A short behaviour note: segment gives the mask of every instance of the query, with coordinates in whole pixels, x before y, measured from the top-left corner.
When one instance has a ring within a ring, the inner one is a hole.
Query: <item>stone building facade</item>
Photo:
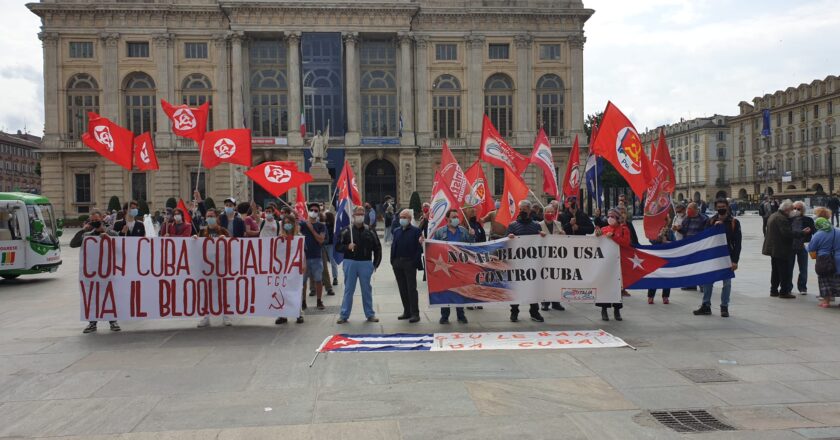
[[[152,209],[161,208],[168,197],[189,198],[195,185],[216,200],[229,196],[262,200],[268,196],[241,174],[245,168],[226,165],[200,171],[196,144],[174,136],[158,100],[196,105],[211,101],[211,129],[246,127],[253,129],[254,164],[272,160],[292,160],[308,170],[307,138],[330,127],[329,169],[334,178],[346,158],[353,167],[364,199],[376,202],[390,194],[405,206],[414,190],[427,199],[445,138],[464,168],[477,159],[482,117],[486,112],[505,137],[524,154],[529,153],[538,127],[543,125],[551,138],[556,164],[562,171],[575,135],[583,136],[583,25],[593,13],[578,0],[332,0],[328,2],[211,0],[45,0],[27,6],[42,19],[45,88],[44,191],[61,215],[75,215],[105,204],[110,196],[148,200]],[[138,133],[152,131],[161,169],[151,173],[128,172],[108,163],[82,145],[78,137],[86,127],[86,111],[96,111]],[[493,192],[501,193],[501,171],[484,166]],[[531,166],[524,178],[535,185],[542,175]],[[300,136],[301,111],[305,114],[306,137]],[[89,196],[78,190],[88,186]]]
[[[18,192],[41,193],[41,179],[38,167],[40,156],[41,138],[19,131],[15,134],[0,131],[0,192],[6,192],[13,191]]]
[[[732,164],[731,134],[727,116],[715,115],[707,118],[697,118],[659,127],[644,133],[640,136],[646,147],[646,151],[649,155],[652,142],[657,145],[660,130],[664,130],[666,141],[673,161],[676,182],[674,194],[674,198],[679,201],[690,200],[700,200],[711,201],[720,196],[729,197],[729,183],[733,173]]]

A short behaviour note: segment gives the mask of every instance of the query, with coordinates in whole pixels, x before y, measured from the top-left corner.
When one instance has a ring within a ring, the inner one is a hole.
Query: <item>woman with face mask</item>
[[[562,225],[558,220],[557,211],[554,204],[547,204],[544,210],[543,219],[539,224],[543,236],[548,235],[565,235]],[[542,302],[542,311],[550,311],[549,304],[552,309],[561,311],[565,310],[564,306],[559,302]]]
[[[184,221],[184,212],[179,208],[175,208],[173,211],[173,221],[167,224],[163,236],[166,237],[190,237],[192,234],[192,225]]]
[[[264,217],[259,225],[259,237],[275,237],[280,235],[282,227],[276,218],[276,215],[273,207],[269,206],[264,212]]]
[[[610,238],[619,245],[630,246],[630,232],[626,225],[621,222],[621,213],[616,209],[609,209],[607,216],[607,226],[596,230],[596,235]],[[618,321],[623,321],[619,310],[623,307],[623,303],[596,303],[596,306],[601,307],[601,312],[602,320],[609,321],[608,309],[612,307],[614,311],[614,318]]]
[[[218,216],[217,212],[214,210],[207,210],[205,220],[207,228],[202,228],[198,236],[206,238],[229,237],[230,235],[229,231],[219,225]]]
[[[300,230],[299,223],[295,214],[293,213],[287,213],[283,218],[281,226],[280,237],[288,241],[290,241],[296,237],[301,235]],[[288,319],[284,317],[278,317],[275,321],[276,325],[288,323]],[[305,289],[301,289],[300,293],[302,300],[301,304],[305,304]],[[296,323],[303,323],[304,319],[301,310],[301,315],[296,319]],[[302,269],[305,274],[306,270],[306,260],[305,257],[302,261],[303,268]]]

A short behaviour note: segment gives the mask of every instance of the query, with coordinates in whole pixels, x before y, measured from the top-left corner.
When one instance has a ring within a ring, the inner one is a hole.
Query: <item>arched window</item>
[[[548,136],[562,136],[564,125],[564,87],[562,79],[558,76],[553,74],[548,74],[541,77],[537,83],[536,96],[538,124],[542,124],[545,131]]]
[[[99,89],[98,84],[92,76],[87,74],[76,74],[68,80],[67,89],[67,134],[70,139],[80,139],[81,135],[86,131],[88,123],[88,112],[94,112],[99,113]]]
[[[513,82],[510,77],[504,74],[494,74],[487,79],[485,83],[485,113],[490,119],[501,135],[505,137],[510,136],[512,132],[513,110]]]
[[[284,41],[277,39],[270,40],[254,40],[250,42],[250,71],[251,125],[254,136],[263,137],[279,137],[285,135],[288,131],[288,85],[286,77],[286,52],[287,45]]]
[[[433,132],[436,138],[443,139],[453,139],[460,138],[461,134],[461,85],[457,78],[447,73],[436,78],[432,86],[433,128]]]
[[[136,136],[148,131],[153,133],[156,129],[156,93],[154,80],[148,74],[141,72],[135,72],[128,75],[123,82],[124,86],[123,91],[125,99],[125,127],[132,131]]]
[[[208,115],[207,128],[208,131],[213,130],[212,88],[210,80],[206,76],[202,74],[195,73],[188,76],[182,81],[181,89],[182,97],[182,103],[192,107],[198,107],[202,105],[206,102],[210,104],[210,110]]]
[[[360,49],[360,68],[361,72],[360,85],[362,120],[362,136],[398,136],[397,93],[395,76],[396,72],[396,49],[393,43],[386,41],[362,41]]]

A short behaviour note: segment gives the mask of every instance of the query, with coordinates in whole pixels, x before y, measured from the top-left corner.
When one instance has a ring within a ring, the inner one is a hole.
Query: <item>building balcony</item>
[[[717,178],[715,181],[716,186],[721,187],[727,186],[730,184],[730,180],[725,178]]]
[[[467,148],[467,140],[464,138],[444,139],[442,138],[434,138],[430,140],[430,147],[434,149],[435,148],[441,149],[445,141],[450,148]]]
[[[61,148],[64,149],[80,149],[84,148],[84,144],[80,140],[76,139],[63,139],[59,142],[61,142]]]

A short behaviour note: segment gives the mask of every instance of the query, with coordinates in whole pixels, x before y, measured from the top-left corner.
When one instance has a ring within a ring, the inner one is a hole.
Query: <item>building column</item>
[[[533,129],[534,127],[532,115],[534,111],[532,103],[532,91],[531,80],[532,68],[531,57],[532,37],[528,34],[522,34],[514,36],[517,56],[516,89],[516,97],[517,104],[514,110],[517,114],[514,135],[517,145],[529,145],[533,140]]]
[[[244,32],[237,31],[230,34],[231,44],[231,81],[232,89],[231,93],[232,101],[232,122],[231,126],[234,128],[244,128],[244,122],[243,118],[244,112],[243,87],[244,83],[243,68],[243,42],[245,38]],[[236,165],[229,165],[230,169],[230,178],[232,195],[238,202],[250,199],[250,186],[244,176],[244,172],[248,167]]]
[[[300,133],[300,115],[302,107],[301,102],[302,98],[301,93],[301,71],[300,46],[301,32],[296,31],[287,33],[286,37],[288,44],[288,85],[289,101],[288,122],[289,130],[287,137],[290,146],[303,146],[303,138]]]
[[[429,40],[428,36],[422,35],[415,35],[416,46],[415,57],[415,98],[416,119],[417,123],[415,129],[417,140],[417,145],[428,147],[431,139],[429,115],[429,106],[430,88],[428,70],[428,50]]]
[[[483,99],[483,60],[485,43],[485,39],[483,35],[467,35],[465,39],[469,54],[467,74],[468,80],[468,105],[465,112],[468,116],[468,120],[467,129],[469,133],[468,140],[468,145],[472,145],[479,146],[481,137],[481,129],[484,112]]]
[[[228,53],[228,36],[222,33],[213,35],[213,44],[216,51],[215,58],[216,60],[214,74],[215,94],[214,99],[212,104],[214,117],[213,126],[215,130],[228,128],[230,123],[229,118],[230,113],[229,106],[229,93],[230,89],[228,68],[229,64]]]
[[[574,36],[569,38],[570,60],[572,70],[571,81],[571,95],[572,101],[570,106],[566,106],[567,111],[571,113],[571,125],[566,131],[565,135],[572,139],[576,134],[583,138],[586,136],[583,130],[584,109],[583,92],[583,47],[586,39],[582,34]]]
[[[359,40],[358,33],[354,32],[343,33],[343,38],[345,45],[346,74],[347,106],[347,125],[348,129],[345,135],[345,144],[348,146],[355,146],[360,144],[361,137],[360,132],[361,121],[360,90],[360,84],[359,80],[360,70],[359,60],[357,54],[357,44]]]
[[[416,191],[417,183],[417,177],[416,154],[414,149],[401,149],[399,153],[398,186],[398,194],[397,194],[399,205],[407,207],[412,193]]]
[[[399,112],[403,123],[402,136],[400,141],[401,145],[415,145],[414,130],[414,105],[412,81],[412,57],[411,48],[413,39],[411,35],[405,33],[398,36],[400,53],[399,74],[400,101]]]
[[[102,67],[100,77],[101,77],[102,103],[100,114],[114,121],[120,121],[119,112],[120,84],[118,74],[118,46],[120,39],[120,34],[116,33],[102,33],[99,35],[103,48]]]
[[[167,33],[162,34],[156,34],[152,38],[154,45],[154,61],[156,65],[156,74],[154,78],[156,89],[156,100],[155,105],[158,105],[160,99],[164,99],[173,104],[179,104],[170,93],[170,86],[168,54],[168,49],[172,39],[172,35]],[[174,139],[171,134],[171,129],[170,122],[164,111],[156,111],[156,126],[155,145],[173,147]]]
[[[59,99],[58,95],[60,89],[58,76],[59,70],[58,44],[59,40],[59,34],[55,32],[42,32],[37,35],[42,42],[43,51],[44,77],[44,109],[45,113],[44,132],[43,142],[45,147],[52,148],[58,148],[60,139],[59,134]],[[72,123],[68,120],[68,124]]]

